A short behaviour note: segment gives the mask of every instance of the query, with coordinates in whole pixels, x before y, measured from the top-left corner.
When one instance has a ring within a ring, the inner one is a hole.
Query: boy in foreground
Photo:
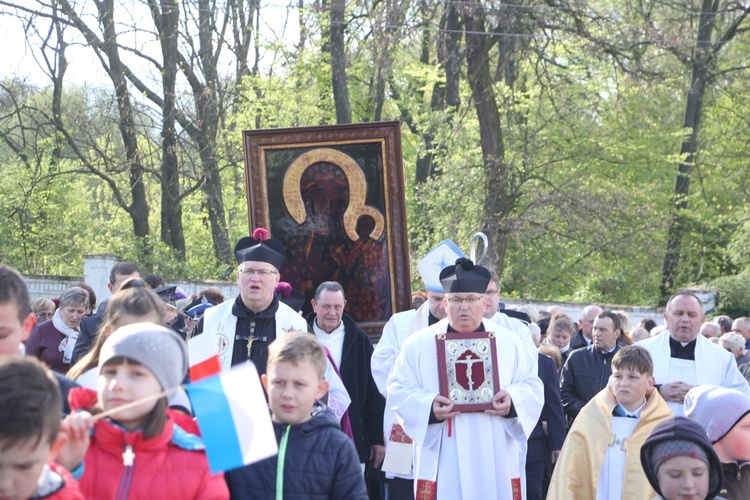
[[[658,423],[672,416],[672,412],[658,392],[654,390],[653,364],[649,352],[637,346],[628,346],[620,349],[612,360],[612,377],[609,385],[601,391],[582,409],[571,428],[552,476],[548,499],[589,498],[603,499],[614,498],[651,500],[655,495],[641,466],[639,453],[641,446]]]
[[[643,469],[658,496],[656,498],[666,500],[678,500],[691,499],[708,500],[716,498],[722,487],[723,476],[718,456],[712,448],[704,430],[699,424],[687,418],[679,416],[670,418],[658,424],[641,448],[640,455]]]
[[[0,498],[16,500],[36,499],[67,500],[83,499],[77,483],[64,467],[53,462],[65,438],[59,433],[62,402],[59,387],[52,373],[35,359],[15,356],[0,356],[0,444]]]
[[[29,295],[25,282],[19,273],[11,267],[0,263],[0,356],[24,356],[23,342],[27,340],[35,324],[35,315],[31,312]],[[56,378],[61,394],[63,414],[69,413],[67,398],[68,391],[78,385],[59,373],[53,372],[53,376]]]
[[[267,369],[261,379],[268,395],[274,429],[279,447],[278,455],[244,467],[227,472],[225,476],[232,498],[276,499],[368,499],[356,449],[352,442],[340,429],[336,416],[319,400],[328,390],[328,383],[324,378],[326,363],[326,352],[312,335],[305,333],[289,333],[275,340],[269,347]]]

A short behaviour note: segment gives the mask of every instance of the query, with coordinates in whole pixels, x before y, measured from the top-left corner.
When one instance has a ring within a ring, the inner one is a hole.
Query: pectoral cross
[[[267,337],[255,337],[255,322],[254,320],[250,323],[249,330],[249,335],[245,337],[246,336],[236,336],[236,340],[241,340],[239,339],[247,340],[248,344],[247,345],[247,356],[250,360],[252,347],[253,343],[257,340],[263,341],[267,341]]]

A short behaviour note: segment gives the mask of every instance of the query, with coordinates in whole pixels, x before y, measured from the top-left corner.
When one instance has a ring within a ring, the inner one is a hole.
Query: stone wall
[[[83,281],[90,285],[96,293],[99,303],[111,296],[108,289],[110,269],[118,262],[118,257],[110,254],[84,256],[84,277],[67,277],[32,275],[25,276],[32,300],[39,297],[53,298],[59,296],[63,289],[73,283]],[[236,296],[238,292],[236,283],[223,281],[197,280],[180,280],[168,283],[172,285],[176,285],[187,295],[195,294],[206,288],[218,288],[227,300]],[[507,306],[515,306],[530,305],[539,310],[545,310],[552,306],[557,306],[575,321],[579,320],[581,311],[586,304],[567,302],[549,302],[525,300],[503,299]],[[632,306],[611,305],[605,307],[617,310],[624,310],[629,316],[633,327],[642,319],[647,318],[653,319],[659,324],[663,324],[663,309]],[[708,312],[715,307],[715,291],[699,289],[690,289],[702,299],[704,312]]]
[[[117,256],[109,254],[84,256],[84,276],[68,277],[37,275],[26,275],[25,277],[31,300],[41,297],[52,298],[58,297],[66,287],[74,283],[83,281],[92,287],[99,303],[111,296],[108,286],[110,270],[119,260]],[[234,298],[237,294],[236,282],[204,280],[179,280],[168,284],[177,286],[188,295],[195,294],[206,288],[218,288],[226,298]]]

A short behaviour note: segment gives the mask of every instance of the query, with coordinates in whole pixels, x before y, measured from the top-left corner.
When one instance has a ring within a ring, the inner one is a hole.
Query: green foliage
[[[493,90],[500,109],[513,209],[501,223],[509,236],[504,263],[502,295],[525,298],[656,305],[667,234],[680,144],[689,131],[683,129],[689,70],[675,54],[687,53],[694,42],[694,7],[663,3],[642,4],[624,0],[596,0],[582,18],[590,38],[580,37],[567,11],[530,4],[533,17],[518,9],[521,35],[511,43],[501,37],[488,54],[492,71],[498,70]],[[433,95],[446,81],[445,69],[437,65],[442,5],[423,12],[410,3],[347,4],[347,69],[353,121],[372,121],[380,70],[387,81],[382,120],[401,119],[409,240],[414,288],[422,288],[415,266],[422,255],[445,238],[451,238],[468,254],[470,237],[482,227],[485,196],[500,186],[485,186],[479,126],[465,71],[461,68],[458,106],[435,110]],[[35,136],[22,147],[30,161],[0,142],[0,214],[7,223],[0,235],[0,258],[25,272],[79,274],[83,254],[110,252],[171,278],[228,278],[232,270],[215,262],[203,191],[197,190],[181,202],[188,258],[181,262],[158,238],[160,203],[159,179],[150,171],[145,178],[152,234],[145,242],[134,240],[129,214],[114,201],[110,187],[84,169],[63,143],[59,159],[52,154],[62,144],[48,126],[27,127]],[[750,312],[750,299],[743,290],[750,268],[749,103],[750,79],[744,66],[750,40],[742,31],[718,57],[704,107],[699,152],[691,181],[677,286],[708,282],[719,289],[720,308],[729,314]],[[239,98],[229,103],[218,156],[231,243],[247,234],[248,220],[243,171],[241,130],[335,124],[327,41],[328,13],[315,7],[303,13],[307,34],[303,48],[273,42],[260,47],[266,54],[259,72],[244,79]],[[66,89],[64,117],[94,164],[122,185],[127,185],[115,102],[109,90]],[[161,153],[154,110],[138,108],[138,131],[144,166],[157,171]],[[202,176],[198,154],[185,146],[180,155],[183,190]],[[50,91],[7,84],[30,108],[49,109]],[[17,139],[7,93],[0,92],[0,131]],[[415,163],[429,154],[433,155],[434,174],[422,185],[415,184]],[[500,47],[513,51],[514,73],[512,80],[501,69]],[[487,9],[490,26],[506,27],[499,9]],[[542,32],[533,26],[537,18],[555,17]],[[725,26],[731,12],[726,11],[718,28]]]
[[[717,315],[726,314],[733,318],[750,315],[750,288],[748,285],[750,278],[750,273],[744,272],[740,274],[720,277],[711,282],[709,285],[717,291],[717,306],[713,312]]]

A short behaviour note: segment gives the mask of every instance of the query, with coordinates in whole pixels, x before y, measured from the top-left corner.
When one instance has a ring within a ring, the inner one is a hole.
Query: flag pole
[[[140,405],[144,403],[159,399],[162,397],[169,397],[182,386],[177,386],[146,397],[115,407],[103,412],[92,415],[93,422],[100,419]]]

